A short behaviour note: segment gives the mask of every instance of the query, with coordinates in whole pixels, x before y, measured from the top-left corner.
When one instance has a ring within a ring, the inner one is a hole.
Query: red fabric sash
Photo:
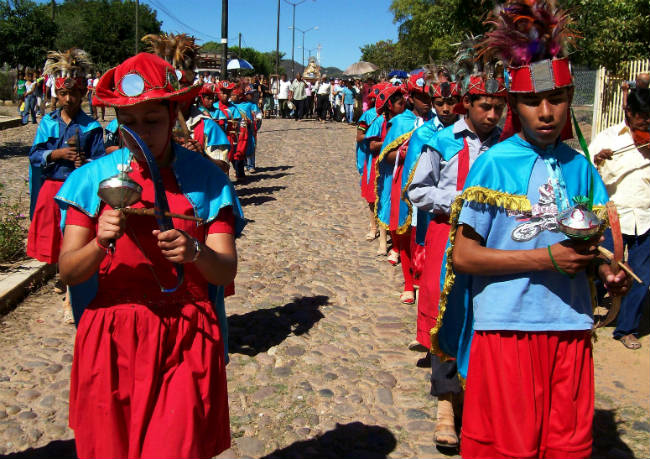
[[[457,190],[462,190],[469,170],[469,161],[470,161],[468,144],[465,136],[463,140],[464,146],[458,153],[458,161],[457,184]]]

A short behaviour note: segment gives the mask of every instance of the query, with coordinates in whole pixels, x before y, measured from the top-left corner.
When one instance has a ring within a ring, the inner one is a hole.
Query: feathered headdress
[[[83,50],[76,48],[72,48],[64,52],[50,51],[47,56],[47,60],[44,67],[44,73],[50,75],[55,78],[56,89],[60,89],[64,88],[71,89],[76,86],[80,88],[85,88],[84,79],[87,74],[91,72],[92,64],[87,53]]]
[[[466,39],[454,45],[458,47],[454,62],[457,67],[456,76],[457,90],[460,95],[468,94],[485,95],[500,97],[506,97],[505,83],[503,77],[503,66],[496,56],[482,56],[478,55],[476,48],[482,36],[480,35],[476,36],[469,34]],[[459,113],[464,113],[463,105],[459,103],[455,110]]]
[[[195,42],[195,38],[186,34],[175,34],[149,34],[140,39],[149,46],[149,51],[161,57],[182,73],[179,77],[180,83],[192,84],[194,79],[194,69],[198,66],[199,51],[200,47]]]
[[[567,47],[578,37],[570,28],[571,18],[567,13],[557,7],[553,0],[515,0],[496,7],[486,22],[494,27],[477,46],[478,56],[485,59],[501,58],[508,67],[511,80],[510,92],[540,92],[571,85],[571,78]]]

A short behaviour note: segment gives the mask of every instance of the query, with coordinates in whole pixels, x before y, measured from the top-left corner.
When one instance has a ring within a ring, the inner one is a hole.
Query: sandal
[[[435,444],[440,447],[449,448],[453,448],[458,447],[459,441],[455,427],[453,405],[450,397],[441,398],[438,400],[436,425],[434,429],[433,439]]]
[[[400,296],[400,302],[403,304],[414,304],[415,302],[415,296],[413,291],[404,291]]]
[[[374,240],[379,237],[379,231],[377,230],[370,230],[365,236],[365,240],[369,242]]]
[[[399,262],[399,254],[397,251],[393,250],[391,250],[388,256],[387,260],[391,265],[396,266]]]
[[[636,337],[632,334],[628,334],[620,338],[620,342],[627,348],[633,350],[637,350],[641,348],[642,346],[641,344]]]

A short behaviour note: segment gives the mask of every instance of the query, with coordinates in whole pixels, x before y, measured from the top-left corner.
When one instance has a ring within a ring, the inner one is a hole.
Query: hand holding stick
[[[636,281],[639,283],[643,284],[643,282],[631,269],[627,263],[618,260],[617,265],[622,269]],[[614,258],[614,254],[610,251],[604,247],[598,246],[598,251],[604,256],[611,262]]]

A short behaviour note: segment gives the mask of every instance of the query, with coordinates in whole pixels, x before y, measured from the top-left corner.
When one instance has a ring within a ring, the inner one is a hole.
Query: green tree
[[[609,71],[617,72],[624,61],[650,57],[650,2],[646,0],[562,0],[560,4],[563,8],[568,8],[575,21],[574,27],[582,38],[576,41],[577,49],[571,61],[592,67],[605,66]]]
[[[40,6],[29,0],[15,0],[11,1],[0,1],[0,55],[0,63],[6,62],[12,67],[26,66],[34,68],[43,66],[48,51],[52,48],[57,31],[57,25],[51,21],[51,17],[44,6]]]
[[[207,42],[206,42],[202,45],[200,50],[203,52],[212,53],[219,53],[222,49],[222,44],[218,43],[214,41],[209,41]]]
[[[109,0],[67,0],[62,4],[57,6],[55,20],[59,27],[59,33],[55,42],[56,48],[61,50],[77,47],[87,50],[98,69],[103,70],[116,65],[134,54],[135,50],[135,2],[131,1]],[[139,16],[139,38],[149,33],[161,33],[161,22],[157,20],[156,13],[148,5],[141,3],[138,10]],[[139,50],[143,51],[144,45],[139,42]]]

